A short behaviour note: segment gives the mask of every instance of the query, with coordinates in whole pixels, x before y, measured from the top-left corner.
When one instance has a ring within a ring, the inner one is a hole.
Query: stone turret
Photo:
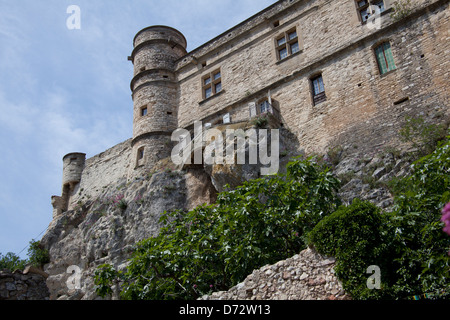
[[[172,148],[171,135],[173,131],[177,129],[178,121],[177,95],[178,91],[175,70],[175,62],[186,54],[186,39],[180,32],[170,27],[162,26],[152,26],[139,31],[134,40],[134,49],[132,55],[128,58],[134,63],[134,76],[131,82],[131,88],[134,105],[133,138],[132,144],[133,152],[131,159],[134,171],[141,168],[149,168],[158,161],[170,156]]]
[[[62,192],[62,196],[52,196],[52,204],[54,209],[53,214],[54,218],[67,211],[69,206],[70,200],[76,185],[80,183],[82,175],[85,165],[86,158],[86,154],[82,153],[71,153],[64,156],[63,161],[63,173]]]

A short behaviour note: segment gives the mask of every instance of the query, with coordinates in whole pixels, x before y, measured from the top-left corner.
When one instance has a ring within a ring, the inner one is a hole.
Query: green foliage
[[[399,133],[403,142],[407,142],[411,143],[414,147],[418,149],[419,157],[432,153],[436,148],[439,142],[444,139],[447,131],[447,126],[443,124],[439,125],[433,124],[427,124],[423,118],[419,117],[415,118],[407,117],[405,125],[401,129]]]
[[[27,263],[39,268],[44,267],[42,266],[50,261],[48,251],[44,249],[40,246],[40,242],[32,240],[29,244],[28,253],[27,252],[29,259]]]
[[[116,280],[121,278],[122,273],[115,270],[112,266],[108,265],[102,265],[97,268],[94,274],[94,280],[96,285],[95,289],[99,296],[104,297],[112,294],[111,284],[114,284]]]
[[[326,167],[316,163],[315,159],[310,158],[306,160],[296,159],[288,165],[286,175],[271,176],[248,182],[234,190],[221,193],[215,205],[199,207],[187,213],[177,212],[163,214],[161,220],[164,226],[158,237],[146,240],[138,244],[126,272],[116,274],[111,267],[105,266],[97,272],[96,281],[99,296],[110,293],[105,286],[112,286],[114,276],[123,282],[121,295],[122,299],[193,299],[213,291],[226,290],[242,281],[253,270],[289,257],[300,252],[305,246],[306,236],[321,219],[335,211],[340,204],[336,194],[339,182]]]
[[[5,269],[12,271],[19,269],[19,270],[23,270],[25,267],[28,261],[20,259],[20,257],[15,254],[11,252],[10,252],[3,256],[0,252],[0,270]]]
[[[349,207],[342,207],[334,213],[321,221],[309,235],[309,240],[316,248],[320,252],[327,255],[336,257],[337,263],[335,270],[337,276],[342,282],[344,288],[350,292],[353,298],[362,298],[372,293],[377,294],[379,298],[384,296],[384,290],[372,292],[367,288],[367,282],[368,276],[366,273],[368,267],[372,265],[378,266],[383,270],[388,270],[391,268],[389,256],[390,238],[386,231],[387,217],[381,213],[380,209],[368,202],[362,202],[357,199]],[[386,279],[386,273],[382,279]],[[386,286],[382,283],[382,289]]]
[[[258,116],[253,119],[251,123],[256,127],[259,128],[263,128],[267,126],[269,122],[267,115],[261,115],[263,116]]]
[[[442,231],[443,225],[440,220],[442,208],[450,201],[450,137],[448,137],[446,143],[442,144],[435,152],[421,159],[413,165],[414,172],[410,177],[404,180],[404,192],[396,197],[396,209],[391,218],[391,224],[395,231],[398,254],[397,262],[398,266],[397,272],[400,278],[395,285],[395,289],[398,294],[403,296],[417,292],[440,294],[444,291],[450,294],[449,279],[450,258],[447,253],[450,247],[450,237]]]
[[[321,253],[334,256],[337,260],[336,273],[343,283],[345,289],[356,299],[376,299],[380,298],[403,299],[416,295],[427,293],[439,298],[448,297],[450,292],[450,276],[449,272],[450,260],[448,253],[450,246],[450,237],[442,231],[443,225],[440,221],[442,207],[450,201],[450,136],[446,143],[441,145],[434,153],[423,158],[413,165],[413,172],[410,177],[396,181],[398,193],[395,199],[395,210],[390,214],[382,213],[371,204],[356,201],[351,206],[342,208],[319,223],[309,235],[309,240]],[[382,271],[382,290],[369,290],[366,286],[367,276],[364,271],[371,265],[378,265]]]
[[[411,0],[397,0],[397,1],[393,3],[393,12],[390,16],[395,20],[393,21],[398,21],[404,18],[409,15],[412,11],[412,7]]]

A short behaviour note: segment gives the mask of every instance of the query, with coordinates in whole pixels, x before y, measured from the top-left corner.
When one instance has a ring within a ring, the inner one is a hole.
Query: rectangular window
[[[323,80],[322,75],[319,75],[311,79],[313,93],[313,97],[314,105],[316,105],[323,102],[327,100],[325,93],[325,88]]]
[[[138,154],[138,160],[142,160],[144,157],[144,148],[140,148],[142,149],[139,149]]]
[[[396,66],[393,57],[390,44],[389,42],[385,42],[375,48],[375,53],[380,73],[382,75],[388,72],[396,69]]]
[[[285,32],[282,36],[277,38],[275,42],[276,42],[276,44],[277,56],[278,60],[283,60],[292,55],[298,52],[300,52],[300,48],[298,36],[296,29],[292,29],[287,32]]]
[[[207,99],[211,97],[216,94],[220,93],[222,90],[222,82],[221,71],[219,70],[215,70],[215,71],[203,77],[202,80],[203,99]]]
[[[370,17],[372,15],[376,14],[380,14],[385,11],[385,5],[383,0],[356,0],[357,2],[357,6],[361,22],[365,23]]]
[[[267,101],[265,101],[261,103],[260,104],[260,112],[261,114],[268,113],[271,111],[271,107],[270,106],[269,101],[265,100]]]
[[[148,113],[148,108],[147,107],[143,107],[141,110],[141,116],[146,116]]]
[[[137,152],[136,167],[139,167],[143,165],[144,164],[145,148],[146,147],[140,147]]]

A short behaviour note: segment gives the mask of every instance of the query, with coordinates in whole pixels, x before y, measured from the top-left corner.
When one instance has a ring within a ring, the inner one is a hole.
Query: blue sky
[[[0,253],[13,252],[17,254],[25,248],[31,239],[39,240],[51,221],[52,215],[51,196],[61,194],[62,159],[65,154],[72,152],[86,152],[88,158],[132,137],[132,100],[129,86],[133,70],[132,63],[126,60],[132,51],[132,40],[138,31],[150,25],[166,25],[176,28],[184,34],[188,42],[188,51],[192,50],[272,4],[276,0],[163,0],[100,1],[70,0],[20,1],[0,0],[0,247]],[[69,5],[77,5],[81,10],[81,30],[68,30],[66,20],[71,16],[66,12]],[[19,256],[26,258],[26,248]]]

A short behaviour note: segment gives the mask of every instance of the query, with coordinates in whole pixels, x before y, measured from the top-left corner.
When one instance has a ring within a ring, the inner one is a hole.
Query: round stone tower
[[[78,184],[81,180],[82,173],[84,169],[86,158],[86,154],[82,153],[70,153],[63,158],[63,186],[70,185],[74,185]]]
[[[134,65],[134,76],[131,82],[131,87],[134,105],[132,166],[135,170],[139,168],[149,168],[159,160],[170,157],[172,149],[171,134],[177,129],[178,121],[177,93],[178,89],[175,71],[175,62],[186,54],[186,38],[178,31],[168,26],[151,26],[140,31],[134,39],[134,49],[130,59]]]
[[[62,193],[62,197],[53,197],[52,202],[55,210],[53,215],[56,216],[67,211],[74,191],[76,186],[80,183],[82,176],[83,171],[85,167],[86,158],[86,154],[82,153],[71,153],[64,156],[63,161],[63,172]]]

